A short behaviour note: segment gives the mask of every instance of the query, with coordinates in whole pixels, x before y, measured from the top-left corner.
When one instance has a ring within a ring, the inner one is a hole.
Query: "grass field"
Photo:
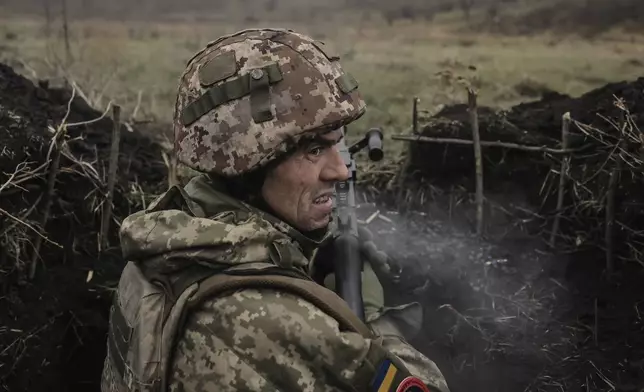
[[[540,91],[546,88],[572,95],[578,95],[608,82],[632,79],[644,75],[644,37],[615,33],[588,40],[572,36],[543,35],[528,37],[507,37],[458,32],[450,21],[440,20],[432,22],[400,22],[390,26],[375,21],[347,24],[320,21],[314,24],[285,23],[281,25],[307,33],[323,41],[342,55],[345,68],[357,77],[369,105],[368,114],[360,120],[359,127],[383,126],[388,133],[402,133],[410,126],[412,97],[419,96],[422,110],[435,112],[441,105],[465,101],[465,90],[455,79],[460,76],[469,79],[479,90],[481,104],[502,107],[537,98]],[[70,28],[71,59],[67,62],[59,22],[52,27],[53,35],[48,39],[44,32],[44,22],[31,18],[10,18],[0,22],[0,60],[16,66],[19,71],[32,78],[49,78],[59,76],[64,68],[91,102],[100,109],[111,100],[123,106],[126,114],[131,115],[137,107],[136,119],[152,118],[162,122],[170,122],[177,79],[189,57],[206,43],[221,35],[252,26],[241,23],[131,23],[94,20],[72,21]],[[252,25],[276,25],[257,22]]]

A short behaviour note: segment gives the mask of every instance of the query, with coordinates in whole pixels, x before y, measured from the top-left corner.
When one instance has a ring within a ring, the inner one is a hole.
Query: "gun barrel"
[[[334,241],[334,266],[337,292],[345,301],[356,315],[364,321],[365,319],[362,292],[362,277],[363,261],[360,254],[358,234],[357,218],[355,210],[355,196],[354,183],[356,179],[356,168],[353,154],[366,147],[371,160],[378,161],[383,158],[383,131],[379,128],[371,128],[363,138],[351,147],[346,146],[343,138],[339,145],[339,151],[350,173],[350,179],[336,183],[335,196],[335,217],[337,224],[338,235]],[[342,130],[346,136],[346,126]]]

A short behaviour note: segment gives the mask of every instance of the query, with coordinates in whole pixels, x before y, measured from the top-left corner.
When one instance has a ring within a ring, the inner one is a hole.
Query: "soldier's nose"
[[[334,147],[327,163],[322,171],[322,180],[327,181],[334,181],[334,182],[347,180],[349,177],[349,171],[343,160],[341,155],[337,147]]]

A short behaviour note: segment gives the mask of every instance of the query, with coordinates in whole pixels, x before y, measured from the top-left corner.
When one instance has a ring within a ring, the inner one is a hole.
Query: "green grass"
[[[367,114],[353,128],[367,129],[372,126],[384,126],[386,133],[402,133],[411,125],[411,104],[414,96],[419,96],[421,108],[433,112],[442,105],[466,101],[465,87],[453,82],[456,75],[468,78],[479,90],[481,104],[503,108],[535,97],[521,95],[514,87],[525,82],[575,96],[609,82],[633,79],[643,75],[644,38],[621,34],[614,34],[590,41],[570,36],[563,38],[546,35],[531,37],[505,37],[457,32],[447,23],[400,22],[390,26],[372,21],[346,25],[327,22],[300,26],[296,23],[283,25],[323,40],[342,55],[344,67],[357,78],[369,106]],[[100,109],[112,100],[123,106],[126,115],[133,111],[140,95],[138,118],[151,117],[163,122],[170,122],[177,81],[187,59],[209,41],[223,34],[250,27],[242,24],[148,23],[125,23],[101,21],[77,21],[71,24],[73,61],[66,67],[64,46],[59,36],[48,39],[43,35],[43,22],[33,19],[12,18],[0,22],[0,60],[15,64],[21,63],[27,66],[20,71],[29,77],[47,78],[59,76],[63,67],[78,82],[86,96]],[[436,75],[447,72],[454,77],[448,78]]]

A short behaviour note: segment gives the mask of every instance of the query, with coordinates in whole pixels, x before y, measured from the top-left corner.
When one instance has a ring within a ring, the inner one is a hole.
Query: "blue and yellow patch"
[[[426,385],[421,380],[416,377],[412,377],[399,370],[391,361],[387,359],[382,362],[377,372],[372,385],[372,392],[430,392]]]
[[[376,375],[373,385],[372,392],[387,392],[392,390],[391,388],[394,382],[397,373],[399,373],[398,370],[393,363],[389,360],[382,361],[382,363]]]

